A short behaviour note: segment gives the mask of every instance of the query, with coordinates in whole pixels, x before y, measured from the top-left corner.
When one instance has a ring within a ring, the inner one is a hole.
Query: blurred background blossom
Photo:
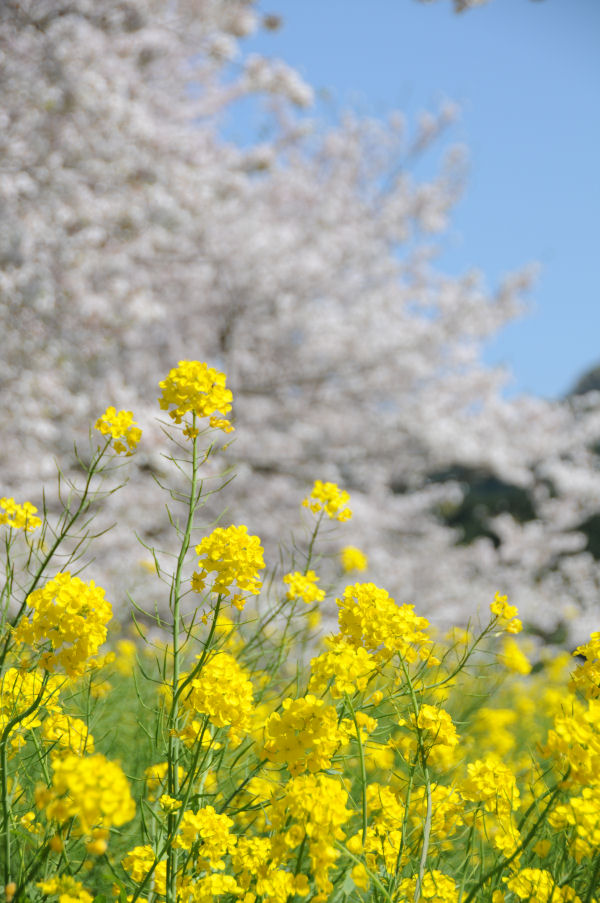
[[[102,539],[89,569],[119,607],[131,588],[162,604],[134,536],[168,553],[171,541],[164,498],[151,476],[163,476],[165,437],[156,423],[158,384],[179,360],[201,360],[226,371],[234,400],[235,439],[221,465],[233,462],[239,475],[228,487],[225,523],[244,523],[263,540],[272,563],[293,522],[301,523],[300,502],[315,479],[332,480],[350,493],[354,518],[332,535],[323,581],[336,577],[341,548],[353,543],[368,556],[367,577],[443,623],[463,621],[500,591],[518,606],[529,629],[549,639],[577,641],[597,619],[600,548],[600,380],[591,370],[569,396],[506,392],[508,372],[490,357],[490,342],[525,309],[534,274],[529,265],[502,276],[447,264],[454,212],[468,183],[467,155],[451,141],[457,109],[445,100],[420,115],[390,109],[375,117],[359,111],[323,115],[318,95],[301,68],[259,50],[267,39],[279,40],[279,3],[268,12],[248,0],[5,0],[0,9],[0,375],[4,420],[0,476],[3,494],[39,505],[43,483],[52,509],[55,458],[69,475],[75,466],[72,441],[85,445],[88,429],[109,405],[132,411],[144,432],[128,487],[106,503],[102,523],[119,525]],[[433,40],[450,20],[452,33],[479,17],[479,26],[515,0],[499,0],[456,16],[450,3],[405,5],[411,21],[422,15]],[[476,243],[499,246],[491,208]],[[543,33],[547,6],[522,2]],[[531,259],[536,247],[524,244],[512,266]],[[207,499],[206,524],[223,512]],[[525,207],[512,210],[515,225],[525,216]],[[519,133],[509,139],[519,160]],[[311,28],[311,3],[301,6]]]

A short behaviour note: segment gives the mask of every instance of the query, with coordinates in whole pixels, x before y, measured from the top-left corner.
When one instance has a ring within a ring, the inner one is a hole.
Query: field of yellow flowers
[[[156,578],[165,588],[165,606],[153,612],[134,602],[131,623],[119,632],[103,589],[79,575],[96,505],[143,438],[132,413],[109,407],[96,423],[90,457],[81,457],[82,481],[63,490],[59,518],[8,497],[0,499],[3,570],[0,647],[0,859],[6,903],[58,900],[62,903],[176,903],[256,903],[376,901],[592,903],[600,877],[600,632],[572,655],[538,650],[534,666],[517,638],[522,628],[516,607],[492,589],[486,624],[456,627],[442,638],[416,611],[371,582],[353,582],[367,564],[361,549],[345,547],[339,565],[348,585],[321,587],[318,575],[322,532],[351,518],[350,496],[336,485],[317,480],[302,503],[307,541],[294,543],[288,566],[266,569],[261,542],[245,525],[219,526],[200,537],[194,527],[204,492],[203,467],[231,427],[232,398],[223,374],[201,362],[181,361],[160,384],[170,462],[187,479],[185,492],[170,490],[171,521],[180,549],[169,572],[151,549]],[[324,637],[318,623],[328,596],[336,599],[338,631]]]

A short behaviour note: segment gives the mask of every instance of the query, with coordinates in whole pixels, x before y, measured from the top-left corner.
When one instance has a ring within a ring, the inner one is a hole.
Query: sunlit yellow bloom
[[[450,877],[437,870],[433,870],[424,873],[420,892],[419,901],[430,903],[458,903],[459,893],[455,881]],[[415,898],[417,877],[403,879],[399,886],[400,899],[413,901]]]
[[[88,731],[87,725],[80,719],[58,713],[48,715],[44,720],[42,726],[42,735],[45,740],[53,744],[55,748],[64,748],[81,756],[86,752],[90,754],[94,752],[94,738]]]
[[[550,871],[533,868],[525,868],[509,878],[503,878],[508,887],[520,900],[531,901],[538,903],[563,903],[563,901],[571,901],[581,903],[579,899],[568,885],[559,886],[557,881]]]
[[[431,664],[440,662],[431,655],[431,641],[424,631],[430,625],[426,618],[416,615],[412,605],[397,605],[394,599],[390,597],[387,591],[371,583],[356,584],[345,588],[342,599],[335,599],[339,609],[338,620],[340,632],[346,641],[356,647],[361,646],[380,660],[385,660],[398,653],[409,663],[419,660],[428,660]]]
[[[333,698],[341,698],[345,693],[352,694],[357,690],[362,691],[366,689],[370,678],[375,672],[377,668],[377,663],[374,657],[361,646],[356,646],[345,640],[340,634],[330,638],[324,638],[327,651],[311,660],[311,674],[308,688],[314,693],[321,694],[330,686],[330,691]]]
[[[191,718],[201,714],[207,715],[209,720],[215,727],[229,727],[229,742],[237,745],[243,735],[249,732],[252,724],[253,704],[253,687],[245,671],[232,656],[224,652],[218,652],[207,660],[199,674],[186,684],[185,689],[180,698],[182,710]],[[181,674],[181,681],[187,681],[187,674]]]
[[[289,588],[286,594],[286,598],[292,601],[297,599],[301,599],[307,604],[322,601],[325,597],[325,591],[316,586],[319,579],[314,571],[310,570],[305,574],[295,572],[287,574],[283,577],[283,582],[287,584]]]
[[[506,596],[496,592],[494,600],[490,605],[491,613],[497,616],[499,626],[508,633],[516,634],[522,630],[522,624],[518,617],[518,610],[516,606],[508,604]]]
[[[91,659],[105,640],[107,633],[106,626],[112,616],[112,607],[105,598],[103,589],[92,581],[88,584],[66,572],[57,575],[28,596],[26,602],[32,613],[31,619],[25,616],[20,621],[14,631],[15,641],[37,647],[42,652],[41,665],[48,670],[54,671],[60,666],[71,676],[82,674]]]
[[[223,528],[217,528],[196,546],[196,552],[199,556],[198,566],[202,569],[192,576],[192,588],[197,592],[202,592],[205,588],[210,574],[215,574],[210,587],[211,591],[229,597],[233,605],[241,609],[244,604],[244,594],[258,595],[262,586],[258,571],[265,567],[260,537],[249,535],[246,525]]]
[[[318,513],[324,511],[328,517],[340,521],[348,521],[352,516],[352,511],[347,506],[350,500],[350,496],[347,492],[340,490],[338,486],[332,482],[324,482],[320,480],[316,480],[310,495],[302,502],[303,506],[308,508],[314,513]]]
[[[516,641],[506,637],[503,644],[501,652],[498,657],[501,662],[508,670],[522,675],[526,675],[530,673],[532,669],[532,665]]]
[[[101,827],[122,826],[135,816],[135,804],[131,795],[129,784],[122,769],[118,763],[110,761],[100,754],[83,757],[70,753],[52,759],[53,778],[49,789],[41,785],[36,794],[37,808],[45,808],[47,818],[63,824],[75,819],[78,833],[90,836],[95,828]]]
[[[80,882],[68,875],[62,875],[53,877],[37,883],[43,894],[50,896],[58,895],[60,903],[92,903],[94,897],[89,892],[85,890]]]
[[[135,883],[139,885],[146,877],[151,868],[155,865],[157,858],[151,846],[147,844],[148,845],[138,846],[131,850],[123,859],[121,863],[124,869],[130,876]],[[165,895],[166,891],[166,872],[167,864],[166,859],[158,862],[152,874],[152,884],[155,892],[161,895]]]
[[[265,725],[265,754],[271,762],[286,764],[290,774],[297,775],[306,770],[313,772],[330,767],[331,759],[342,743],[347,742],[348,734],[339,724],[336,709],[308,693],[304,698],[296,699],[287,698],[283,701],[281,713],[275,712],[270,715]]]
[[[369,563],[367,557],[359,548],[352,546],[345,546],[341,552],[341,558],[342,566],[345,572],[356,571],[365,571]]]
[[[184,416],[190,412],[200,418],[208,417],[211,426],[230,433],[233,429],[226,417],[232,406],[232,392],[225,387],[226,375],[202,362],[182,360],[159,385],[162,390],[162,396],[158,399],[161,410],[166,410],[175,423],[180,424]],[[185,435],[193,437],[190,427]]]
[[[40,518],[36,516],[37,508],[27,501],[21,504],[16,503],[13,498],[5,497],[0,498],[0,525],[5,525],[13,529],[22,529],[26,532],[31,532],[40,526],[42,522]]]
[[[600,697],[600,632],[591,633],[589,642],[576,648],[572,655],[584,656],[586,661],[576,667],[571,676],[569,688],[572,692],[580,691],[583,695],[590,699]]]
[[[223,814],[218,814],[212,806],[206,806],[196,812],[187,811],[183,814],[174,846],[190,851],[193,847],[197,850],[198,866],[202,869],[209,868],[219,870],[223,870],[225,866],[224,858],[234,847],[237,839],[229,830],[233,825],[233,821],[227,816]]]
[[[117,412],[114,406],[109,406],[105,412],[96,422],[95,427],[101,434],[109,436],[113,439],[113,449],[118,454],[131,455],[141,439],[142,432],[133,419],[133,412],[122,410]]]
[[[487,812],[509,816],[512,811],[520,808],[520,795],[513,772],[495,755],[491,754],[483,758],[467,765],[468,777],[459,782],[457,786],[464,799],[482,804]]]

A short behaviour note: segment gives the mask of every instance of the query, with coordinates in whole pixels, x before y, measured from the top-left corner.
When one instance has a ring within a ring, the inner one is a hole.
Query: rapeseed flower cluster
[[[583,903],[572,888],[563,883],[560,887],[555,877],[546,869],[532,868],[526,868],[519,871],[511,878],[504,878],[507,888],[520,900],[531,901],[535,900],[535,903],[573,903]]]
[[[157,857],[151,844],[137,846],[127,853],[121,863],[124,869],[136,885],[142,885],[150,872],[153,880],[147,889],[152,888],[157,895],[164,896],[166,892],[166,860],[157,861]]]
[[[350,545],[344,547],[341,552],[341,561],[344,572],[359,571],[366,571],[368,564],[367,556],[358,548]]]
[[[316,586],[319,580],[316,574],[313,570],[308,570],[305,575],[297,571],[284,575],[283,581],[289,588],[286,594],[286,598],[291,601],[299,599],[308,604],[321,602],[325,597],[325,591]]]
[[[367,687],[370,680],[377,670],[377,664],[371,654],[361,646],[355,646],[339,634],[332,637],[327,637],[324,641],[327,651],[312,659],[310,665],[311,670],[309,688],[312,693],[323,694],[328,688],[332,698],[342,698],[346,693],[351,695],[357,692],[363,692]]]
[[[45,896],[59,896],[59,903],[92,903],[94,897],[89,892],[85,890],[82,883],[66,873],[59,876],[55,876],[43,881],[37,882],[37,886]]]
[[[425,873],[420,887],[419,900],[434,903],[458,903],[459,897],[459,891],[455,881],[449,876],[436,869]],[[415,898],[417,882],[417,876],[403,879],[400,883],[398,890],[400,895],[399,899],[404,899],[412,902]]]
[[[104,755],[98,753],[88,756],[69,753],[52,757],[51,762],[53,773],[50,787],[39,787],[36,793],[36,802],[38,809],[43,809],[47,819],[62,826],[74,821],[77,834],[97,837],[97,829],[107,829],[113,826],[121,827],[135,816],[135,804],[130,791],[130,786],[120,765],[107,759]]]
[[[92,581],[88,584],[66,572],[57,574],[42,587],[35,590],[27,597],[26,604],[32,613],[32,617],[22,617],[14,631],[14,639],[17,644],[26,644],[40,651],[40,666],[50,671],[56,671],[60,667],[70,676],[81,675],[106,639],[107,633],[106,626],[112,616],[111,604],[105,599],[104,590]]]
[[[450,715],[443,709],[425,703],[420,706],[418,716],[412,713],[408,721],[401,719],[399,723],[408,725],[411,729],[410,737],[399,745],[405,755],[415,756],[419,743],[427,762],[448,768],[452,765],[455,755],[454,751],[459,742],[459,737]]]
[[[190,413],[199,418],[209,417],[210,426],[228,432],[232,431],[233,427],[226,417],[232,406],[232,393],[226,386],[226,375],[202,362],[182,360],[159,385],[162,390],[162,395],[158,400],[161,410],[166,410],[175,423],[180,424],[185,415]],[[193,436],[193,432],[188,425],[187,435]]]
[[[518,611],[516,606],[509,604],[506,596],[496,592],[494,600],[490,605],[491,613],[497,617],[499,626],[508,633],[516,634],[522,630],[522,623],[518,617]]]
[[[88,728],[87,724],[81,719],[67,715],[60,712],[47,715],[42,724],[42,737],[54,750],[56,755],[63,751],[79,755],[95,753],[94,739]]]
[[[286,846],[275,850],[269,837],[256,837],[240,835],[236,846],[232,854],[232,866],[238,882],[245,895],[242,899],[251,900],[258,896],[272,903],[284,903],[296,894],[303,897],[309,893],[309,883],[306,875],[302,873],[295,874],[282,868],[290,851]]]
[[[265,724],[265,736],[264,753],[272,763],[285,764],[290,774],[297,775],[307,770],[316,772],[330,767],[333,756],[348,739],[348,732],[339,725],[336,709],[311,694],[307,694],[304,698],[294,699],[288,698],[283,700],[281,713],[275,712],[270,715]]]
[[[59,713],[58,694],[61,682],[58,678],[45,679],[39,671],[28,671],[10,667],[0,676],[0,733],[5,733],[15,751],[25,745],[27,733],[35,728],[40,727],[43,721],[43,709],[48,713]]]
[[[499,659],[506,668],[518,674],[526,675],[530,673],[532,669],[531,663],[517,642],[509,637],[506,637],[503,643]]]
[[[594,699],[600,696],[600,632],[591,633],[589,643],[578,646],[572,654],[585,657],[585,662],[573,670],[569,687],[573,692],[580,691],[587,699]]]
[[[351,519],[352,512],[348,505],[350,497],[346,491],[340,490],[336,483],[316,480],[309,496],[303,500],[302,505],[308,508],[314,513],[324,512],[329,518],[343,522]]]
[[[234,823],[230,818],[223,814],[218,814],[212,806],[208,806],[195,813],[189,810],[184,813],[178,829],[178,834],[175,840],[175,846],[187,851],[194,851],[197,868],[202,871],[209,869],[221,870],[225,868],[225,858],[232,850],[236,842],[236,837],[229,832]]]
[[[37,508],[31,503],[27,501],[22,504],[17,504],[13,498],[3,497],[0,500],[0,525],[5,525],[13,529],[21,529],[25,532],[32,532],[41,525],[42,520],[36,516]]]
[[[217,652],[208,658],[198,676],[181,675],[181,684],[183,691],[180,696],[183,712],[191,721],[204,714],[215,728],[228,728],[229,742],[235,745],[251,730],[254,707],[252,684],[245,671],[229,653]]]
[[[95,427],[102,435],[109,436],[114,440],[112,444],[113,450],[118,454],[131,455],[139,443],[143,433],[133,418],[133,412],[123,410],[117,412],[114,406],[109,406],[105,412],[96,422]]]
[[[245,601],[244,594],[257,595],[260,591],[262,585],[258,571],[264,568],[263,549],[258,536],[249,535],[246,525],[216,529],[196,546],[196,552],[199,556],[198,565],[201,569],[192,576],[192,588],[199,593],[205,589],[210,574],[216,574],[211,583],[211,591],[229,598],[232,605],[239,609],[243,609]]]
[[[386,660],[397,654],[410,664],[420,660],[429,660],[432,664],[437,662],[431,654],[432,643],[425,631],[429,624],[426,618],[415,615],[413,605],[397,605],[394,599],[389,596],[388,592],[372,583],[358,584],[346,587],[342,598],[335,599],[339,609],[338,618],[340,633],[348,643],[356,647],[362,647],[374,655],[377,660]]]
[[[317,903],[324,903],[333,889],[330,874],[340,855],[337,844],[345,839],[343,827],[352,816],[352,810],[347,808],[348,794],[339,777],[324,774],[310,775],[303,774],[292,778],[284,787],[282,795],[271,804],[270,817],[273,827],[280,833],[273,847],[276,854],[280,848],[294,849],[306,842],[310,863],[310,868],[317,892],[311,899]]]
[[[492,754],[467,764],[467,777],[462,780],[459,785],[459,790],[464,800],[475,802],[480,805],[488,812],[500,815],[509,815],[520,807],[520,795],[515,776],[510,768],[503,763],[496,755]]]

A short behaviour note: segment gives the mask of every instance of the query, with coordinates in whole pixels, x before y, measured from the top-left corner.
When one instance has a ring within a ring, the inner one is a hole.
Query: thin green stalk
[[[4,882],[5,886],[11,882],[11,857],[10,806],[8,796],[8,782],[7,778],[8,768],[7,743],[12,729],[37,709],[43,696],[48,679],[48,672],[45,672],[40,690],[34,701],[24,710],[8,721],[0,737],[0,790],[2,798],[3,839],[4,853]]]
[[[378,890],[380,891],[387,903],[392,903],[392,898],[376,874],[370,870],[368,868],[363,861],[349,850],[340,841],[335,841],[335,846],[353,861],[357,864],[363,866],[369,878]]]
[[[178,701],[183,691],[198,675],[202,670],[208,654],[212,646],[212,641],[216,628],[222,600],[222,594],[219,593],[213,615],[210,631],[204,646],[202,654],[198,662],[176,689],[173,697],[174,703]]]
[[[394,877],[394,889],[397,882],[401,864],[402,856],[406,842],[406,832],[412,795],[412,790],[416,765],[419,758],[415,757],[415,760],[411,766],[409,774],[406,795],[404,805],[404,809],[401,832],[401,838],[397,856]]]
[[[9,883],[11,879],[10,859],[11,855],[10,842],[10,828],[9,824],[10,808],[8,799],[7,776],[7,768],[8,764],[7,757],[6,744],[3,743],[0,750],[1,786],[3,819],[4,861],[4,882],[5,888]]]
[[[432,801],[431,784],[428,770],[426,766],[424,769],[426,783],[427,803],[426,817],[424,826],[423,837],[423,842],[419,867],[419,873],[417,885],[415,889],[415,902],[420,898],[420,892],[425,870],[430,839],[432,820]]]
[[[295,869],[294,872],[294,877],[299,875],[301,866],[303,858],[304,852],[306,846],[307,834],[305,833],[301,843],[299,851],[297,856]]]
[[[592,895],[600,880],[600,854],[597,854],[594,869],[589,886],[586,893],[583,903],[591,903]]]
[[[310,540],[307,554],[307,558],[306,565],[304,571],[305,577],[310,567],[314,546],[320,526],[322,522],[324,515],[324,511],[321,511],[318,517]]]
[[[462,897],[464,891],[464,887],[467,877],[467,871],[469,863],[471,851],[473,846],[473,842],[476,825],[476,820],[480,812],[481,804],[476,809],[469,830],[467,842],[467,846],[464,858],[464,869],[461,877],[461,881],[458,895],[460,900]]]
[[[5,582],[0,593],[0,608],[2,609],[0,627],[0,632],[3,632],[8,613],[9,604],[12,593],[12,588],[14,577],[14,568],[12,562],[10,553],[11,549],[11,531],[8,531],[5,540],[6,561],[5,568],[5,573],[6,577]]]
[[[246,777],[230,795],[225,801],[219,809],[219,813],[225,812],[229,804],[243,789],[246,785],[268,760],[266,758],[259,761]]]
[[[432,805],[431,784],[429,772],[427,765],[427,756],[423,745],[422,734],[418,724],[418,718],[420,710],[414,687],[404,660],[400,655],[401,666],[409,689],[415,720],[415,727],[417,734],[417,743],[423,769],[426,787],[427,801],[426,815],[423,832],[423,841],[419,866],[419,873],[416,881],[414,898],[415,902],[419,900],[427,858],[430,838],[432,819]]]
[[[179,793],[179,773],[180,741],[178,736],[179,722],[179,707],[178,690],[180,666],[180,657],[179,640],[181,629],[181,618],[180,611],[182,574],[191,539],[195,510],[197,506],[198,472],[198,438],[195,434],[192,440],[191,482],[185,531],[183,535],[170,595],[170,606],[172,614],[173,665],[172,684],[173,699],[169,721],[168,782],[169,794],[176,799]],[[171,844],[168,850],[166,888],[167,903],[176,903],[177,892],[176,885],[178,858],[178,850]],[[177,813],[169,813],[167,821],[169,835],[174,834],[178,820]],[[192,415],[192,429],[196,427],[196,414]]]
[[[253,636],[245,643],[243,652],[244,656],[255,645],[263,641],[265,633],[265,629],[277,616],[285,608],[289,605],[289,600],[285,597],[265,618],[257,621]]]
[[[359,752],[361,781],[362,817],[362,843],[364,848],[367,831],[367,797],[366,793],[367,787],[367,781],[364,754],[360,735],[360,731],[353,706],[348,694],[345,694],[345,700],[351,714],[355,727]]]

